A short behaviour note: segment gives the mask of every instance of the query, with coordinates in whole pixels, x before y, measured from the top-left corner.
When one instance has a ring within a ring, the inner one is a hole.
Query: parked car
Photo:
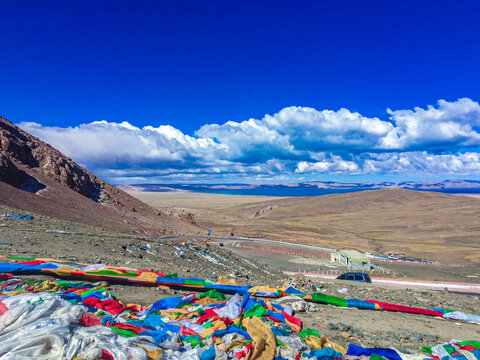
[[[372,281],[368,273],[360,273],[352,272],[350,273],[345,273],[337,277],[337,279],[344,280],[354,281],[359,282],[364,282],[371,283]]]

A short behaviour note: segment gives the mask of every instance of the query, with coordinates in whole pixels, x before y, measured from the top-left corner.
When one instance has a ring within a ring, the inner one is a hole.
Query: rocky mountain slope
[[[138,232],[148,235],[171,233],[198,233],[193,220],[185,221],[180,217],[173,217],[154,209],[94,175],[46,143],[20,129],[6,119],[0,117],[0,203],[18,208],[34,211],[54,217],[113,229],[124,232]]]
[[[3,152],[0,152],[0,181],[1,181],[18,188],[25,182],[27,181],[27,177],[26,173],[18,169]]]

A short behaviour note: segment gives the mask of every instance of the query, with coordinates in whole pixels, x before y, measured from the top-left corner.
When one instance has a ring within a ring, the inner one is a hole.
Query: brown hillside
[[[382,253],[397,251],[403,252],[410,256],[424,257],[447,263],[461,263],[465,261],[480,262],[480,200],[475,198],[430,192],[422,192],[399,189],[385,189],[379,190],[305,198],[293,198],[274,201],[270,205],[279,206],[264,217],[265,233],[271,230],[273,224],[277,224],[279,231],[292,234],[292,238],[314,242],[325,242],[335,247],[344,247]],[[259,206],[239,208],[242,214],[253,214],[259,210]]]
[[[0,117],[0,203],[21,209],[25,209],[50,216],[124,232],[139,232],[145,234],[182,233],[196,233],[197,229],[192,223],[192,218],[185,221],[167,215],[153,208],[97,177],[46,143],[20,129],[5,119]]]
[[[349,248],[380,253],[392,251],[404,252],[408,256],[422,257],[448,264],[462,264],[468,262],[480,263],[480,199],[466,196],[398,189],[384,189],[378,190],[310,197],[288,198],[253,202],[249,204],[216,206],[205,204],[204,209],[199,205],[194,209],[198,225],[227,233],[232,232],[237,236],[248,236],[257,237],[261,234],[267,238],[335,248]]]
[[[480,201],[474,198],[463,196],[453,195],[434,192],[428,192],[400,189],[383,189],[379,190],[374,190],[310,197],[294,197],[268,202],[268,206],[271,205],[281,208],[268,215],[272,217],[281,216],[309,216],[321,214],[328,214],[361,211],[381,208],[402,209],[416,207],[430,209],[438,209],[439,207],[456,208],[470,207],[480,209]],[[252,210],[257,211],[266,206],[264,203],[239,208],[240,211],[248,213],[252,212]]]

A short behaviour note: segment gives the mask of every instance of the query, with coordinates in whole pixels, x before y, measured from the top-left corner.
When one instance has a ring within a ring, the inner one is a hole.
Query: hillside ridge
[[[97,226],[103,226],[125,232],[140,231],[145,234],[198,232],[192,218],[185,222],[183,217],[173,217],[153,208],[96,176],[53,147],[19,128],[5,118],[0,117],[0,203],[17,208],[38,212],[50,216]]]

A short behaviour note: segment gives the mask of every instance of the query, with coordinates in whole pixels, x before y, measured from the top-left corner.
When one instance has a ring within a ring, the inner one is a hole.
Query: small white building
[[[339,262],[345,266],[350,270],[355,271],[370,271],[370,265],[371,267],[370,259],[366,257],[366,255],[356,250],[339,250],[331,254],[331,261]]]

